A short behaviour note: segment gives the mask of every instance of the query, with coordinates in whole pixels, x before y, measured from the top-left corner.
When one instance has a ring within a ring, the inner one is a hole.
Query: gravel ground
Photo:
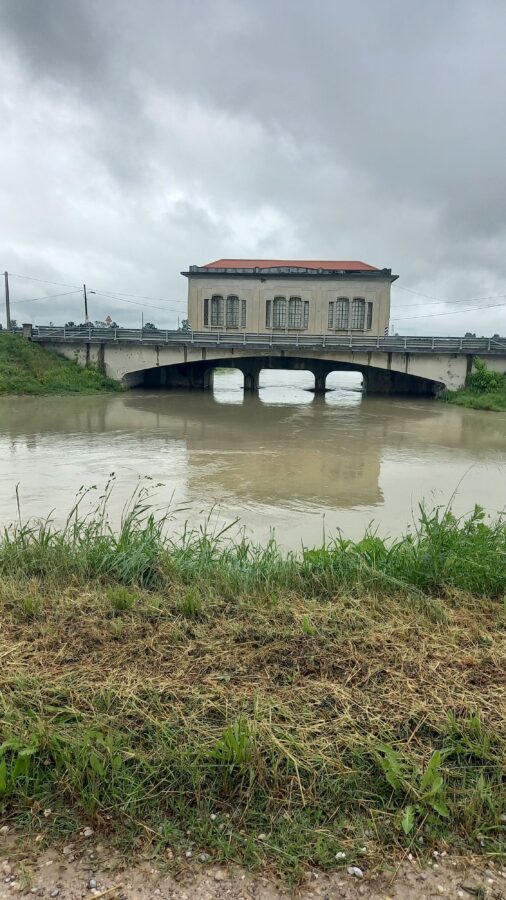
[[[447,857],[444,852],[435,856],[432,864],[422,869],[414,859],[406,859],[398,871],[381,875],[365,872],[348,873],[346,866],[332,875],[314,872],[308,873],[305,884],[291,891],[285,888],[267,875],[253,876],[237,868],[211,866],[202,858],[186,860],[175,875],[173,861],[167,853],[172,873],[164,872],[160,860],[140,859],[130,868],[103,844],[95,843],[93,835],[82,833],[66,846],[38,852],[37,844],[29,848],[25,842],[18,842],[13,834],[0,832],[0,899],[16,896],[54,898],[61,900],[80,900],[104,897],[113,900],[158,898],[162,900],[216,900],[226,898],[237,900],[282,900],[314,898],[354,900],[362,897],[380,900],[428,900],[433,897],[470,898],[493,900],[506,900],[506,868],[485,859],[464,860]]]

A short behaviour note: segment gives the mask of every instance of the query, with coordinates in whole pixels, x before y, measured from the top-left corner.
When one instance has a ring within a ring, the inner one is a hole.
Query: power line
[[[410,317],[399,317],[394,315],[395,320],[400,321],[406,321],[412,319],[431,318],[451,315],[455,315],[471,311],[493,308],[497,308],[506,307],[506,302],[501,304],[495,304],[477,307],[471,307],[464,309],[455,310],[442,313],[429,314]]]
[[[415,295],[428,298],[438,303],[448,304],[465,303],[472,303],[485,300],[498,299],[506,297],[506,294],[492,295],[462,299],[451,300],[447,298],[439,298],[432,295],[428,295],[405,287],[400,285],[396,285],[395,290],[401,289]]]
[[[81,289],[78,285],[66,283],[50,281],[49,280],[17,273],[9,272],[9,276],[24,279],[36,281],[41,283],[50,284],[58,286],[63,286],[77,288]]]
[[[126,303],[146,308],[160,310],[166,312],[171,311],[165,307],[161,307],[148,304],[115,296],[111,294],[96,290],[95,289],[94,293],[100,296],[107,297],[118,302]],[[169,303],[175,301],[168,301]],[[181,302],[180,300],[175,302]],[[90,291],[91,294],[91,288]]]
[[[113,291],[103,292],[95,289],[95,292],[100,294],[101,293],[106,294],[112,297],[120,294],[123,296],[139,299],[149,300],[153,300],[157,301],[171,304],[176,303],[184,303],[187,301],[181,300],[170,300],[163,298],[148,296],[132,294],[128,292],[120,291],[122,292]]]
[[[164,298],[131,294],[130,292],[120,291],[101,291],[91,286],[87,288],[90,292],[93,290],[98,294],[109,296],[114,300],[114,295],[123,295],[139,299],[153,300],[170,304],[178,304],[187,302],[182,300],[171,300]],[[78,285],[60,282],[56,282],[32,276],[9,272],[9,276],[31,280],[47,284],[77,288],[80,292],[82,289]],[[123,296],[122,296],[118,299],[123,299]]]
[[[15,305],[35,302],[38,301],[43,301],[71,295],[82,292],[79,290],[72,291],[51,295],[22,300],[16,300],[10,302]]]
[[[95,294],[120,302],[165,312],[170,311],[165,307],[137,302],[139,300],[153,300],[171,305],[180,304],[186,304],[186,300],[169,300],[165,298],[154,297],[147,295],[136,295],[129,292],[109,291],[104,291],[93,289]],[[52,299],[81,292],[81,288],[74,284],[52,281],[38,277],[15,273],[8,273],[13,277],[35,281],[41,283],[75,288],[76,290],[44,297],[12,302],[19,304]],[[471,303],[491,299],[503,299],[506,294],[493,295],[466,299],[451,300],[430,295],[406,287],[402,285],[396,285],[396,288],[415,295],[420,296],[439,304]],[[398,317],[394,308],[391,313],[399,321],[405,321],[413,319],[438,317],[491,308],[498,308],[506,306],[506,304],[494,304],[490,305],[470,307],[460,310],[451,310],[447,312],[404,317]],[[426,308],[426,304],[420,304],[416,307],[410,306],[406,308]]]
[[[436,303],[439,305],[443,304],[450,305],[465,303],[472,303],[484,300],[506,298],[506,294],[502,294],[500,295],[494,295],[489,297],[471,298],[464,300],[446,300],[442,299],[434,302],[434,303],[419,304],[409,305],[403,304],[402,308],[414,309],[421,308],[425,308]],[[394,306],[396,302],[394,299],[391,304]],[[477,307],[481,309],[486,307]]]

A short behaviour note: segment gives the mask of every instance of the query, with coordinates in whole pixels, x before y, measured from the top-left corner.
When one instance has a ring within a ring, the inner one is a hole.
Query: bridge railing
[[[500,354],[506,354],[506,338],[437,337],[415,336],[371,336],[351,334],[330,334],[318,335],[295,333],[252,333],[237,331],[176,331],[156,329],[137,329],[85,326],[32,326],[32,340],[50,342],[116,343],[129,342],[152,344],[161,344],[210,346],[249,347],[253,349],[283,348],[288,347],[298,349],[334,349],[361,352],[398,352],[435,353]]]

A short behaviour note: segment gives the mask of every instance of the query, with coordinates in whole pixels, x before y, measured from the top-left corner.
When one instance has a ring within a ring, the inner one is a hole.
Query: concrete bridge
[[[506,338],[372,337],[349,335],[308,335],[288,333],[252,334],[241,332],[183,332],[111,328],[23,326],[23,336],[75,360],[82,366],[93,364],[108,375],[129,387],[211,389],[216,367],[228,367],[242,370],[245,390],[254,391],[258,389],[260,371],[265,368],[310,370],[315,376],[315,392],[325,392],[328,373],[335,371],[355,371],[362,373],[365,392],[372,394],[408,394],[424,396],[436,395],[444,386],[453,391],[463,386],[477,356],[485,359],[490,369],[506,374]]]

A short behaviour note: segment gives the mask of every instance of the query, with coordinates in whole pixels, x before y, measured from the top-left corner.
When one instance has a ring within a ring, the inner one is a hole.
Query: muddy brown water
[[[140,480],[148,479],[156,508],[170,511],[175,532],[184,526],[217,528],[237,520],[254,540],[265,541],[273,530],[284,547],[319,544],[340,529],[348,536],[358,538],[371,523],[383,534],[399,535],[412,525],[422,498],[430,507],[451,502],[457,514],[466,513],[478,502],[494,517],[506,507],[506,413],[492,413],[456,408],[428,399],[363,397],[358,376],[353,373],[336,373],[328,379],[332,389],[322,398],[311,393],[312,376],[307,373],[263,371],[259,396],[243,395],[241,373],[226,370],[216,375],[214,393],[133,391],[120,395],[48,397],[5,397],[0,399],[0,525],[5,525],[17,519],[16,484],[19,488],[22,519],[51,513],[56,523],[63,522],[80,487],[96,487],[83,501],[83,510],[89,509],[114,471],[114,486],[109,506],[112,523],[118,524],[123,507]]]

